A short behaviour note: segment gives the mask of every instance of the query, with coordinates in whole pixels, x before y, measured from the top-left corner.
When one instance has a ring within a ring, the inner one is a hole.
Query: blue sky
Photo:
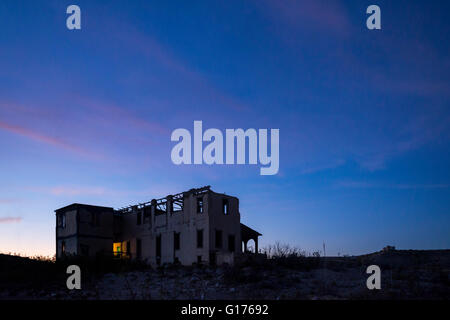
[[[450,202],[450,77],[448,1],[375,1],[381,8],[382,30],[371,31],[366,28],[366,8],[374,1],[91,1],[5,1],[0,5],[0,252],[54,255],[54,209],[76,202],[119,207],[209,184],[215,190],[240,197],[241,220],[262,233],[261,246],[280,241],[311,251],[320,250],[324,241],[329,254],[359,254],[378,250],[388,244],[407,249],[450,248]],[[193,120],[202,120],[204,128],[280,128],[280,170],[276,176],[259,176],[259,165],[231,166],[175,166],[170,160],[170,133],[177,128],[193,129]],[[71,31],[66,28],[66,7],[75,3],[81,8],[82,30]]]

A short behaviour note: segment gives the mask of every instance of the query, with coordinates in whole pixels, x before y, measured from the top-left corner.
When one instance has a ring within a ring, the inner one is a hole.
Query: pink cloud
[[[20,223],[22,220],[22,218],[20,217],[0,217],[0,224],[15,223]]]
[[[144,118],[140,117],[127,109],[116,104],[112,102],[98,100],[86,97],[77,96],[73,98],[81,104],[86,107],[100,114],[102,121],[108,120],[117,126],[117,122],[124,123],[129,126],[136,127],[147,131],[153,133],[166,136],[170,135],[170,131],[165,127],[156,122],[149,121]]]
[[[75,153],[84,156],[94,157],[98,157],[98,155],[95,155],[79,147],[75,146],[60,139],[49,136],[27,128],[20,126],[0,121],[0,129],[28,138],[35,141],[43,143]]]
[[[18,202],[21,200],[15,199],[9,199],[3,198],[5,199],[0,199],[0,204],[8,204]]]
[[[133,170],[144,162],[147,169],[151,162],[155,162],[160,154],[152,153],[149,159],[148,148],[141,148],[145,145],[159,146],[170,138],[170,130],[162,124],[148,120],[137,112],[130,110],[125,106],[105,100],[77,94],[68,94],[63,98],[72,101],[73,107],[66,109],[62,115],[59,108],[54,108],[50,105],[37,102],[25,105],[9,101],[0,101],[0,129],[61,149],[69,151],[90,159],[98,161],[107,160],[103,163],[109,166],[118,166],[119,170],[127,170],[123,164],[134,160]],[[33,126],[57,132],[58,138],[44,133]],[[137,150],[142,156],[137,158],[128,152],[122,152],[125,150]]]
[[[345,10],[337,1],[309,0],[302,1],[292,0],[285,0],[281,1],[273,0],[258,1],[258,4],[263,4],[266,14],[270,16],[274,21],[285,23],[291,27],[295,28],[316,29],[327,31],[334,34],[344,35],[348,33],[350,26],[349,19]]]

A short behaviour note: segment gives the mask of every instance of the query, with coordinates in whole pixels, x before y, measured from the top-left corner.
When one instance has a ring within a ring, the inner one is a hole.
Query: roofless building
[[[237,256],[247,249],[247,242],[252,239],[255,243],[255,251],[258,252],[258,238],[261,234],[240,223],[239,198],[214,192],[207,186],[163,198],[119,209],[75,203],[56,210],[56,255],[57,259],[67,256],[81,256],[94,257],[100,255],[111,255],[116,258],[135,259],[144,261],[154,266],[166,263],[180,263],[188,266],[193,263],[232,264]]]

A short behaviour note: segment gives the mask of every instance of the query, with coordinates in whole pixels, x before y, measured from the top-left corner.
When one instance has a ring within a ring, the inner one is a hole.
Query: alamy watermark
[[[369,30],[381,30],[381,8],[377,5],[369,5],[366,10],[366,14],[370,14],[366,21],[366,25]],[[81,8],[77,5],[69,5],[66,10],[66,14],[71,14],[66,20],[66,25],[69,30],[81,30]]]
[[[81,289],[81,270],[79,266],[77,265],[71,265],[67,267],[66,273],[71,275],[67,278],[66,285],[69,290],[77,289]]]
[[[369,290],[371,290],[375,289],[380,290],[381,288],[381,270],[379,266],[377,265],[371,265],[367,267],[366,272],[367,274],[371,274],[366,281],[366,285]]]
[[[77,5],[69,5],[66,10],[66,13],[71,15],[66,19],[66,27],[70,30],[80,30],[81,28],[81,10],[79,6]]]
[[[177,165],[184,164],[225,164],[229,165],[236,164],[246,164],[246,150],[248,149],[248,163],[254,165],[259,164],[264,166],[260,168],[260,175],[274,175],[278,173],[279,167],[279,129],[270,129],[270,145],[268,139],[268,129],[248,129],[244,131],[243,129],[225,129],[225,153],[224,150],[224,136],[221,130],[213,128],[207,129],[204,133],[202,121],[194,121],[193,144],[191,132],[183,128],[179,128],[173,131],[171,137],[171,141],[177,141],[171,152],[171,159],[173,163]],[[210,142],[203,148],[203,142]],[[192,157],[192,143],[193,145],[193,160]],[[246,149],[247,142],[248,140],[248,147]],[[269,145],[270,147],[270,156],[269,153]]]

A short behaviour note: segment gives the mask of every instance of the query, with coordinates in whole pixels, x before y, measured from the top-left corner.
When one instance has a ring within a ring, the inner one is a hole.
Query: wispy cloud
[[[0,198],[0,204],[8,204],[20,202],[22,201],[20,199],[12,198]]]
[[[162,135],[166,136],[170,135],[170,131],[158,122],[150,121],[141,116],[132,112],[129,109],[112,102],[92,98],[84,96],[78,96],[76,97],[70,97],[79,104],[89,109],[89,116],[92,117],[97,114],[98,118],[97,121],[107,121],[116,126],[120,124],[130,127],[136,127],[154,134]]]
[[[350,26],[349,19],[345,10],[340,3],[335,1],[311,0],[300,1],[294,0],[286,0],[282,1],[274,0],[266,0],[262,1],[258,1],[258,5],[262,4],[265,8],[265,12],[274,19],[282,23],[287,23],[290,27],[298,29],[300,28],[311,29],[326,31],[332,34],[343,35],[347,34]]]
[[[125,196],[130,197],[143,197],[144,202],[152,198],[163,197],[178,190],[181,192],[184,187],[177,185],[161,184],[161,185],[149,188],[134,190],[129,189],[125,190],[107,188],[102,186],[88,186],[64,185],[49,187],[40,187],[36,186],[32,187],[27,187],[24,189],[34,192],[42,193],[54,196],[96,196],[121,197]]]
[[[99,158],[99,155],[90,152],[84,149],[77,146],[71,144],[62,140],[36,131],[25,127],[1,121],[0,122],[0,129],[31,139],[31,140],[49,145],[84,156],[90,157]]]
[[[167,140],[170,135],[170,130],[160,123],[148,119],[143,115],[133,110],[127,105],[119,104],[109,100],[80,94],[70,93],[62,97],[71,103],[64,112],[60,112],[59,104],[64,102],[56,100],[51,103],[40,102],[20,103],[9,101],[0,101],[0,129],[56,148],[74,153],[85,158],[97,161],[102,161],[107,159],[106,163],[113,164],[123,163],[129,153],[123,152],[124,148],[128,150],[135,150],[144,154],[146,149],[141,149],[142,145],[157,144]],[[58,137],[43,132],[49,130],[57,133]],[[157,156],[152,154],[153,159]]]
[[[0,217],[0,224],[16,223],[20,223],[22,220],[22,218],[20,217]]]
[[[340,181],[334,185],[338,187],[351,188],[361,189],[370,188],[377,188],[398,189],[442,189],[449,188],[450,184],[401,184],[383,183],[379,182],[357,181]]]
[[[301,174],[310,174],[326,170],[334,169],[341,166],[345,164],[345,160],[343,159],[336,159],[335,161],[331,160],[330,162],[321,164],[313,165],[305,165],[303,169],[301,170]]]
[[[220,89],[214,84],[201,72],[193,68],[187,63],[173,53],[167,46],[163,45],[154,37],[135,28],[131,25],[120,24],[115,26],[118,28],[114,31],[113,36],[118,42],[144,56],[156,61],[169,71],[184,79],[187,86],[195,90],[196,97],[210,101],[217,102],[237,111],[245,111],[251,108],[243,102]]]

